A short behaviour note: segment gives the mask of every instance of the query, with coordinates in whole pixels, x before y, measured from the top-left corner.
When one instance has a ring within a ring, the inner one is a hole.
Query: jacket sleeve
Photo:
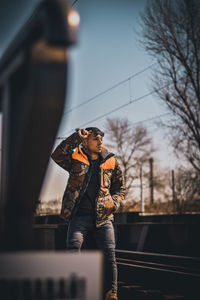
[[[114,212],[115,212],[119,209],[120,205],[120,203],[124,200],[126,191],[125,189],[125,185],[124,178],[122,172],[122,171],[117,160],[116,161],[115,168],[112,175],[111,184],[111,188],[110,190],[112,198],[114,202],[115,208]]]
[[[69,172],[71,168],[72,156],[74,150],[81,142],[82,141],[80,136],[79,136],[77,132],[75,132],[70,136],[60,143],[51,155],[51,158],[61,167]]]

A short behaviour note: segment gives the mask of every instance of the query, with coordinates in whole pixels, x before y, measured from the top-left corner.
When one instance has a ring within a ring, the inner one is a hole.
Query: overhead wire
[[[172,113],[162,113],[164,114],[160,114],[153,117],[149,118],[139,121],[135,122],[131,122],[132,125],[142,124],[143,123],[152,121],[159,118],[164,117],[171,114]]]
[[[108,88],[101,92],[86,100],[79,104],[75,106],[63,113],[63,116],[79,108],[80,107],[85,105],[90,102],[95,100],[99,97],[105,94],[113,89],[114,89],[123,84],[127,82],[128,81],[130,82],[131,79],[143,73],[158,63],[154,63],[149,66],[141,70],[136,73],[135,73],[121,81]]]
[[[132,125],[142,124],[143,123],[152,121],[159,118],[164,117],[171,114],[172,113],[162,113],[164,114],[160,114],[153,117],[149,118],[139,121],[135,122],[131,122]],[[58,137],[55,139],[65,139],[65,137]],[[69,133],[73,131],[72,129],[70,132],[67,133]]]
[[[88,124],[99,120],[107,116],[112,113],[117,111],[120,110],[125,107],[141,100],[161,90],[170,85],[171,84],[167,84],[166,86],[160,88],[146,94],[130,101],[108,112],[103,114],[103,115],[97,117],[78,126],[78,128],[81,128]],[[65,139],[65,137],[58,137],[55,139]],[[71,130],[64,135],[67,135],[73,131],[73,129]]]
[[[76,3],[78,0],[75,0],[72,4],[71,6],[73,7]]]

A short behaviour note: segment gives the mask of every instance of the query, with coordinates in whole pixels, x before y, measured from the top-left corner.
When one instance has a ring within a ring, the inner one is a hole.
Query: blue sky
[[[77,105],[123,80],[152,64],[152,59],[147,56],[138,39],[138,24],[139,12],[143,10],[146,1],[121,1],[115,0],[105,1],[98,1],[80,0],[76,3],[76,7],[80,14],[81,20],[78,43],[71,51],[71,74],[69,97],[69,108]],[[59,135],[64,135],[74,128],[99,116],[116,108],[122,104],[141,96],[149,92],[147,85],[149,80],[150,72],[145,72],[108,93],[74,111],[70,114],[64,114],[63,121],[60,128]],[[109,117],[128,117],[131,121],[136,122],[155,115],[156,113],[160,113],[160,108],[157,103],[152,97],[143,101],[139,104],[129,106],[121,110],[114,114],[110,114]],[[100,127],[105,123],[105,120],[101,120],[95,123]],[[145,102],[149,102],[147,106]]]
[[[78,0],[74,7],[79,13],[81,19],[77,44],[69,49],[70,64],[69,69],[69,77],[66,106],[63,113],[63,117],[57,137],[67,137],[76,128],[87,122],[87,126],[96,126],[104,129],[106,117],[102,118],[94,122],[90,121],[118,108],[120,106],[145,95],[152,91],[151,80],[152,73],[150,69],[118,86],[87,104],[77,109],[73,108],[94,96],[148,67],[155,62],[146,52],[139,41],[140,37],[139,22],[139,13],[145,8],[146,0],[100,0]],[[132,124],[166,113],[165,109],[153,94],[127,106],[108,115],[109,118],[128,118]],[[62,196],[67,179],[67,173],[50,160],[41,194],[41,198],[47,200]],[[148,129],[154,139],[154,143],[158,150],[156,155],[162,165],[172,168],[174,164],[174,158],[164,136],[164,131],[152,121],[143,123]],[[24,11],[23,17],[13,31],[13,36],[20,28],[20,27],[29,16],[30,12],[40,0],[25,1],[19,0],[16,9],[10,9],[10,20],[15,20],[22,10]],[[12,35],[9,35],[5,44],[0,46],[0,55],[12,39]],[[61,141],[56,139],[53,148]],[[3,36],[3,29],[0,35],[0,43]],[[74,110],[69,113],[66,112],[71,109]]]
[[[107,0],[100,1],[78,0],[75,6],[81,17],[78,43],[70,50],[70,75],[68,97],[68,103],[64,113],[58,136],[66,136],[76,128],[84,124],[104,127],[105,121],[104,117],[94,123],[89,121],[99,117],[105,113],[107,113],[130,101],[147,94],[151,91],[151,69],[150,69],[128,81],[118,87],[73,111],[69,113],[66,112],[105,90],[152,65],[155,62],[147,54],[139,41],[139,14],[144,8],[146,1],[129,1]],[[109,115],[110,118],[127,118],[133,123],[165,113],[165,109],[160,104],[155,96],[149,96],[140,100],[134,104],[129,105]],[[148,127],[153,126],[149,122]]]

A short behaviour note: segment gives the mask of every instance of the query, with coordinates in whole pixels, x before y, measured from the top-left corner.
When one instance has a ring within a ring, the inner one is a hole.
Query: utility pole
[[[143,191],[143,177],[142,164],[140,164],[140,193],[141,207],[141,214],[145,213],[144,212],[144,206]]]
[[[176,204],[176,200],[175,185],[175,179],[174,170],[172,170],[172,201],[174,209],[174,212],[176,212],[176,207],[177,209]]]
[[[150,195],[150,203],[153,204],[154,202],[154,191],[153,176],[153,158],[151,158],[149,159],[150,169],[149,181]]]

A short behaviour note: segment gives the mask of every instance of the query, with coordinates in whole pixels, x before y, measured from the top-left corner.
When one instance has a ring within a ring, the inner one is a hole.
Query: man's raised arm
[[[82,139],[79,135],[78,132],[76,132],[74,133],[59,144],[51,155],[51,158],[61,167],[68,171],[70,170],[72,157],[73,152],[75,148],[79,146],[82,141]]]

